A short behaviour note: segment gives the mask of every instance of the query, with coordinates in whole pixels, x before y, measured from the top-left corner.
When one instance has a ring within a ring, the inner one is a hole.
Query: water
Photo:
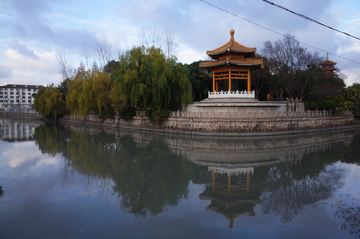
[[[0,119],[0,187],[0,239],[13,238],[355,238],[360,231],[359,211],[360,201],[360,130],[355,130],[287,136],[236,139],[226,138],[193,137],[120,130],[56,125]]]

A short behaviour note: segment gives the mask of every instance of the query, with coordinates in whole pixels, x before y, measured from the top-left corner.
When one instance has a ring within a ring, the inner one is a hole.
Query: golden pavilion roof
[[[231,29],[230,34],[231,34],[231,38],[229,42],[220,47],[210,51],[207,51],[207,55],[215,59],[219,58],[219,55],[226,53],[245,53],[245,54],[249,53],[253,56],[255,54],[256,48],[251,48],[244,46],[240,44],[234,40],[234,35],[235,31]]]

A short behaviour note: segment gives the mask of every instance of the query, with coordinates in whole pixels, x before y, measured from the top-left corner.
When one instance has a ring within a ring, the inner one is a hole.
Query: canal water
[[[354,130],[271,137],[232,138],[212,137],[195,137],[134,131],[95,128],[80,126],[24,122],[6,119],[0,119],[0,212],[0,238],[161,238],[338,238],[356,238],[360,231],[360,130]]]

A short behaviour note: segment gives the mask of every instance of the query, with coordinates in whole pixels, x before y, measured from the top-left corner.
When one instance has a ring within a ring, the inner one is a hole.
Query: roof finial
[[[328,57],[329,53],[327,53],[327,60],[328,62]]]
[[[234,32],[235,32],[232,28],[230,31],[231,37],[231,41],[235,40],[234,39]]]

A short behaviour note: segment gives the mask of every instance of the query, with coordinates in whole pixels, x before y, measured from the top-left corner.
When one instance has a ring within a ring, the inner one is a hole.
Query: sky
[[[105,1],[93,0],[0,0],[0,85],[15,84],[57,85],[63,80],[58,68],[58,61],[60,54],[75,68],[86,61],[86,55],[95,60],[93,52],[96,48],[97,42],[105,41],[110,44],[112,51],[112,58],[116,60],[120,53],[139,45],[141,41],[139,36],[143,28],[148,33],[156,31],[161,34],[167,31],[179,45],[177,56],[179,62],[190,64],[195,61],[206,59],[206,51],[222,46],[230,40],[229,30],[235,29],[235,41],[248,47],[255,47],[260,55],[265,41],[275,42],[283,37],[273,32],[293,35],[299,41],[320,49],[319,54],[325,58],[328,51],[330,60],[337,62],[336,66],[345,77],[345,84],[350,85],[360,81],[360,64],[352,61],[360,62],[360,41],[306,20],[260,0],[205,0],[210,3],[235,14],[240,18],[213,7],[200,0],[109,0]],[[309,17],[327,25],[360,38],[360,0],[304,0],[300,1],[272,0],[272,2]],[[269,31],[249,22],[253,22],[273,31]],[[308,46],[309,51],[317,51]],[[86,48],[88,53],[84,53]]]

